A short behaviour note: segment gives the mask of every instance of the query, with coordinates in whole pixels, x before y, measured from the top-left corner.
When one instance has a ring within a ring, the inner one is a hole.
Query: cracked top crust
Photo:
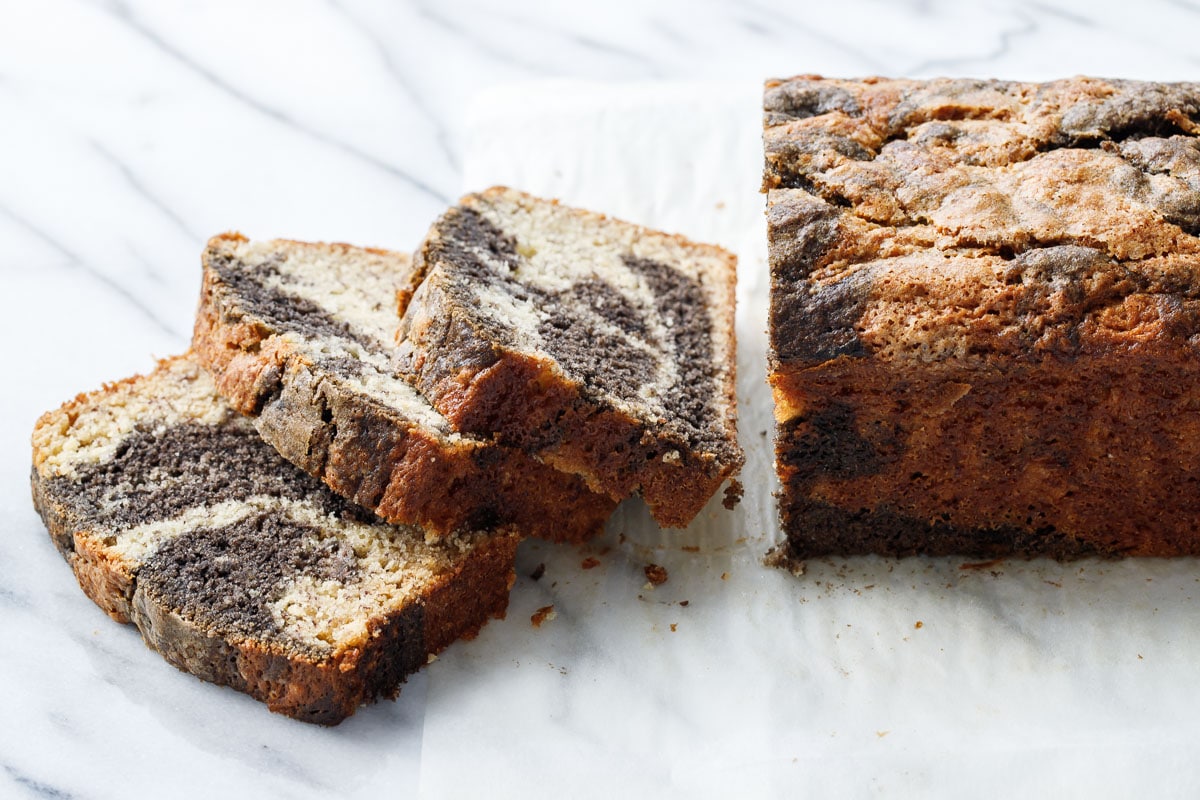
[[[1192,346],[1200,327],[1196,268],[1200,261],[1200,83],[1166,84],[1075,78],[1040,84],[971,80],[832,80],[808,76],[766,82],[764,128],[772,291],[773,369],[803,369],[840,357],[910,358],[925,363],[977,363],[1016,352],[1033,359],[1159,345]]]

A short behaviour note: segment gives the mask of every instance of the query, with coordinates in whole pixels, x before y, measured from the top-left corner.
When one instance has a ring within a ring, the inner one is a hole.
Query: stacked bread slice
[[[589,491],[581,477],[551,468],[518,449],[499,447],[486,438],[458,432],[399,372],[393,340],[398,322],[394,299],[398,290],[411,282],[411,259],[404,255],[339,245],[305,244],[286,241],[250,242],[238,235],[222,235],[209,241],[202,257],[204,278],[193,343],[199,357],[215,376],[220,392],[241,412],[253,416],[259,434],[293,464],[325,481],[333,490],[391,522],[422,525],[435,537],[461,528],[515,523],[527,534],[554,540],[580,541],[600,531],[616,502]]]
[[[34,502],[87,595],[116,620],[136,623],[149,647],[196,676],[239,689],[298,719],[333,724],[376,696],[395,694],[404,678],[457,638],[468,637],[506,608],[517,542],[525,535],[578,543],[599,532],[618,501],[640,493],[663,524],[684,526],[740,465],[733,388],[733,258],[722,251],[504,189],[469,197],[435,224],[416,261],[402,254],[347,246],[216,236],[203,251],[203,286],[191,352],[162,362],[154,373],[103,387],[43,416],[34,430]],[[487,221],[489,239],[474,241],[456,223],[465,217]]]

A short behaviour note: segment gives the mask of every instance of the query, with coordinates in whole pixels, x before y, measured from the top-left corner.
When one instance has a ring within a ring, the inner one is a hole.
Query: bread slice
[[[323,480],[336,492],[394,522],[421,525],[434,537],[459,530],[515,523],[524,534],[555,540],[579,541],[601,530],[616,503],[589,490],[583,480],[557,471],[522,452],[454,431],[449,422],[395,371],[393,338],[397,321],[394,305],[396,289],[411,280],[411,261],[406,255],[341,245],[280,241],[252,242],[237,234],[213,237],[203,253],[204,280],[193,345],[203,364],[214,373],[218,390],[242,413],[253,415],[259,434],[288,460]]]
[[[404,678],[457,638],[473,636],[489,617],[505,614],[518,538],[512,531],[464,533],[430,544],[421,529],[388,525],[344,500],[284,460],[256,434],[253,425],[217,396],[212,380],[190,356],[164,360],[153,374],[108,385],[41,417],[33,433],[33,497],[55,543],[71,565],[85,593],[117,621],[136,623],[147,644],[176,666],[207,681],[233,687],[267,703],[270,709],[305,721],[335,724],[378,695],[394,695]]]
[[[736,438],[734,303],[736,258],[723,250],[499,187],[464,198],[435,223],[418,252],[412,288],[399,296],[403,318],[398,337],[406,369],[418,388],[458,428],[523,448],[563,471],[584,475],[592,489],[620,500],[640,491],[660,525],[680,528],[690,522],[725,480],[738,472],[744,459]]]

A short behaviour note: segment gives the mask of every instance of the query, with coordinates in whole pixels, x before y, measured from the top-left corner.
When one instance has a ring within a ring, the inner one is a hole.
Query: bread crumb
[[[700,553],[700,547],[693,545],[685,545],[680,548],[683,552],[694,553]]]
[[[537,581],[541,579],[545,572],[545,565],[544,562],[537,565],[537,566],[529,576],[533,581]]]
[[[650,584],[657,586],[667,582],[669,577],[668,572],[664,567],[652,563],[645,566],[644,572]]]
[[[677,628],[677,623],[670,623],[670,628],[671,632],[676,632]]]
[[[430,664],[436,661],[438,657],[437,654],[431,653],[427,655],[427,664]]]
[[[733,510],[740,502],[744,494],[744,488],[740,481],[735,479],[730,480],[724,492],[724,497],[722,503],[727,510]]]
[[[600,565],[601,563],[599,559],[594,557],[586,557],[581,563],[581,568],[585,570],[590,570]]]
[[[721,580],[726,581],[729,577],[729,573],[724,571],[721,575]]]
[[[919,620],[915,622],[914,627],[916,629],[921,629],[923,626],[923,621]]]
[[[876,731],[876,736],[881,739],[887,736],[890,732],[890,730],[883,730],[881,731]]]
[[[965,563],[959,566],[959,570],[979,570],[986,569],[1001,563],[1005,559],[998,559],[1000,558],[982,562],[977,562]]]
[[[690,601],[686,600],[684,600],[679,602],[680,607],[686,607],[688,606]]]
[[[531,617],[531,622],[534,628],[540,628],[544,622],[550,621],[556,618],[557,614],[553,605],[549,605],[538,609]]]

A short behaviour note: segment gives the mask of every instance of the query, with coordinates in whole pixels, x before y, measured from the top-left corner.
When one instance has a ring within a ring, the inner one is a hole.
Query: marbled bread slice
[[[211,377],[189,356],[163,361],[154,373],[105,386],[41,417],[33,433],[33,492],[35,504],[87,595],[116,620],[136,624],[148,645],[174,665],[201,678],[246,692],[276,711],[305,721],[333,724],[352,714],[361,703],[398,692],[400,681],[457,638],[474,635],[490,616],[504,615],[518,537],[512,532],[464,533],[430,544],[421,529],[388,525],[341,498],[287,462],[259,437],[251,423],[217,395]]]
[[[258,433],[287,459],[326,482],[334,491],[396,523],[422,525],[433,537],[461,529],[513,523],[525,534],[555,540],[579,541],[601,530],[616,503],[588,489],[584,481],[543,464],[523,452],[458,432],[424,397],[394,371],[395,294],[411,277],[411,261],[407,255],[335,244],[312,244],[279,240],[253,242],[233,233],[212,238],[203,253],[204,280],[193,345],[203,364],[214,374],[218,390],[241,412],[254,416]]]
[[[463,198],[434,224],[418,252],[412,289],[399,295],[403,318],[398,336],[407,371],[419,389],[460,430],[493,437],[507,445],[520,447],[564,471],[584,475],[593,489],[619,500],[639,492],[660,524],[678,528],[689,523],[726,479],[737,473],[744,459],[736,437],[734,302],[736,258],[727,251],[499,187]]]

